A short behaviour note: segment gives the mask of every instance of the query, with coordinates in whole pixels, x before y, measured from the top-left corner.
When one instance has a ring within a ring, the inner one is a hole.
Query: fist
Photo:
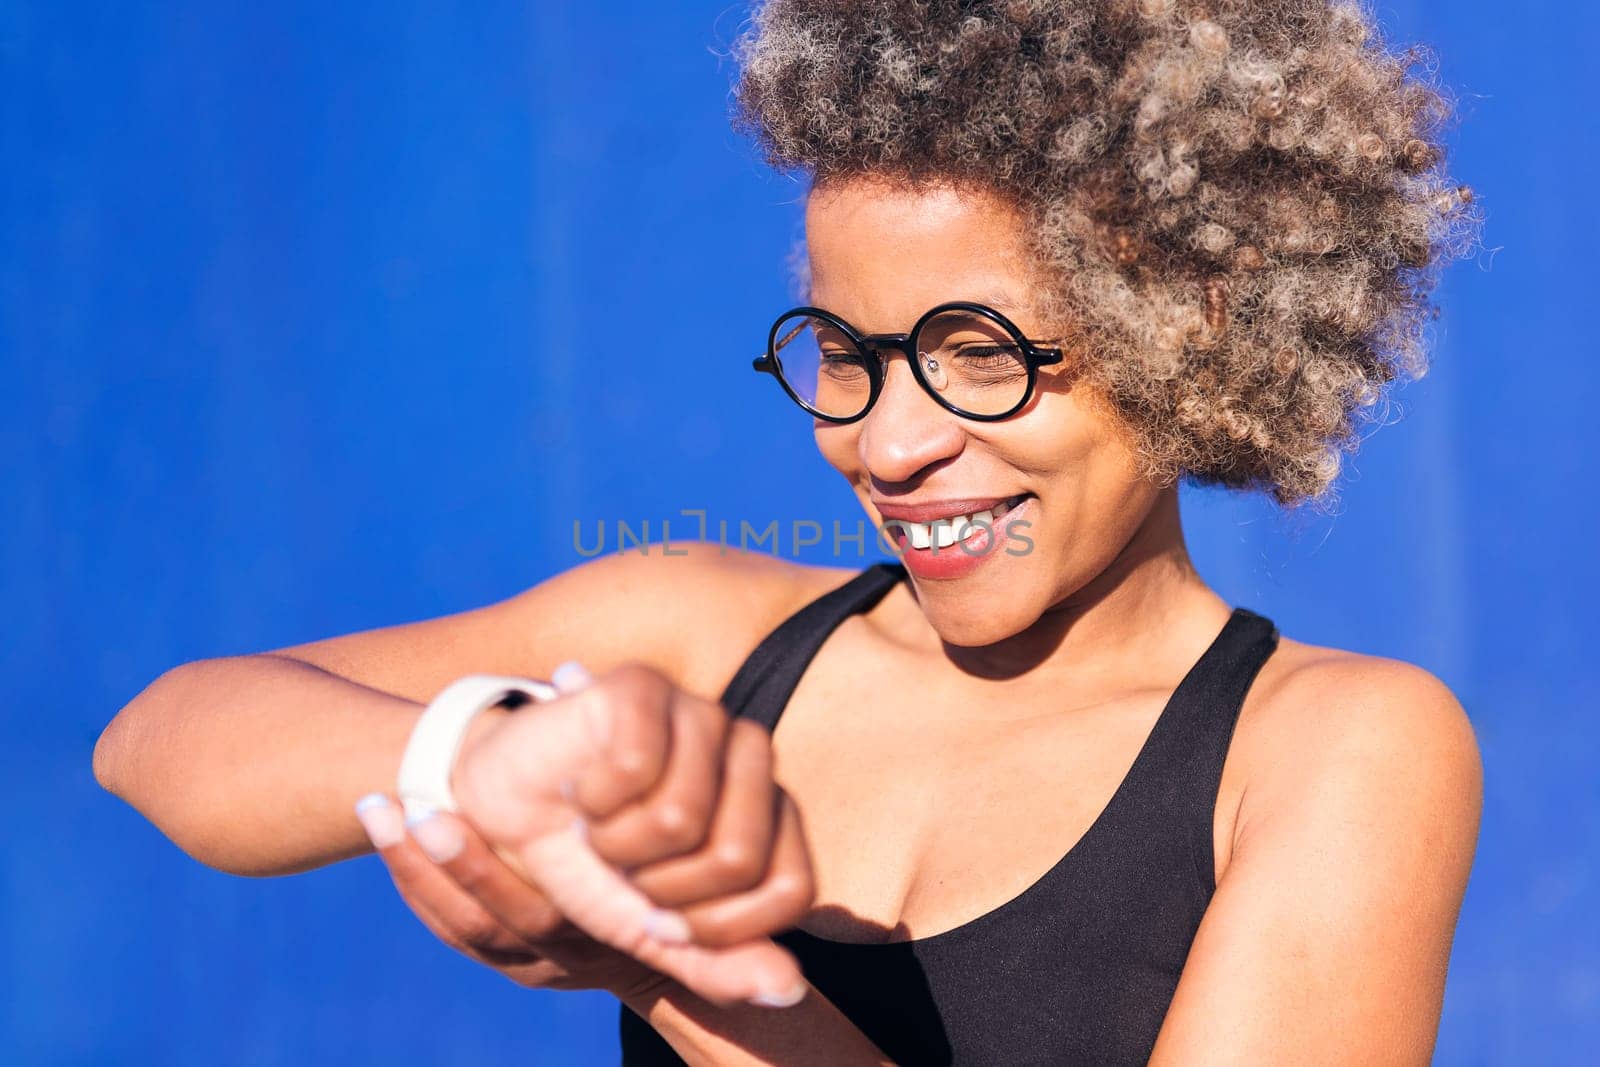
[[[798,811],[772,778],[770,736],[757,722],[731,719],[720,706],[684,692],[652,668],[627,664],[591,680],[583,675],[556,700],[497,715],[471,734],[451,776],[462,815],[506,864],[539,890],[564,919],[603,945],[627,954],[716,1003],[760,997],[781,999],[804,982],[792,956],[766,936],[797,922],[811,905],[815,884]]]

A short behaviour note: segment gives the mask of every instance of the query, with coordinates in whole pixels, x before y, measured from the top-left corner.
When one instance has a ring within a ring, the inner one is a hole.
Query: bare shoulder
[[[1480,813],[1481,767],[1471,724],[1459,700],[1439,678],[1412,663],[1281,640],[1247,697],[1228,759],[1242,783],[1228,859],[1195,939],[1151,1063],[1192,1062],[1225,1047],[1237,1062],[1428,1062],[1437,1028],[1454,932],[1472,867]]]
[[[847,568],[810,566],[765,553],[710,542],[674,541],[596,557],[557,575],[505,603],[506,617],[537,625],[552,649],[560,649],[562,658],[579,658],[593,669],[604,669],[629,660],[651,663],[689,691],[715,697],[759,641],[802,605],[849,580],[857,571]]]
[[[1239,739],[1247,749],[1247,777],[1235,838],[1275,814],[1343,796],[1359,809],[1370,803],[1394,812],[1393,828],[1444,833],[1470,841],[1476,834],[1482,791],[1481,757],[1472,724],[1460,700],[1441,679],[1420,666],[1395,659],[1306,644],[1284,638],[1262,674],[1239,722]]]

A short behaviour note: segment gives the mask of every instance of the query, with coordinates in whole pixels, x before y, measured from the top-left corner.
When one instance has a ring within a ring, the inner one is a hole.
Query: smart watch
[[[414,726],[400,763],[397,788],[407,818],[420,817],[431,811],[458,811],[450,786],[451,773],[469,725],[481,712],[499,705],[517,706],[554,699],[559,692],[548,682],[524,677],[472,674],[453,681],[430,702]]]

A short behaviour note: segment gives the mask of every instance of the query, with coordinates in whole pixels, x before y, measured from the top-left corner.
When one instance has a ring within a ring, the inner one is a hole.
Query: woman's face
[[[1023,498],[994,521],[994,536],[938,549],[902,548],[924,613],[944,641],[966,647],[989,645],[1021,632],[1106,569],[1143,523],[1160,492],[1136,473],[1127,431],[1074,376],[1070,342],[1064,363],[1040,368],[1037,390],[1027,405],[1005,421],[985,423],[962,418],[941,407],[919,386],[903,354],[887,348],[883,391],[864,419],[843,425],[816,420],[815,437],[825,458],[849,480],[874,522],[935,519],[1004,509],[1007,501]],[[1041,321],[1033,309],[1034,288],[1016,211],[987,193],[941,188],[915,190],[870,178],[818,186],[808,200],[806,221],[813,304],[838,315],[862,333],[906,333],[926,310],[951,300],[971,300],[997,307],[1031,340],[1062,338],[1061,324]]]

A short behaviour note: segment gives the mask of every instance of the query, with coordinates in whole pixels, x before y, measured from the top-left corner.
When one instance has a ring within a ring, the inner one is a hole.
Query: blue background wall
[[[92,782],[89,755],[99,729],[165,667],[454,611],[504,597],[574,563],[572,519],[666,519],[691,506],[731,519],[857,518],[854,501],[814,453],[806,426],[747,361],[788,292],[782,261],[799,229],[795,186],[766,172],[724,121],[740,6],[718,3],[122,5],[0,1],[0,596],[7,608],[0,770],[14,789],[0,866],[0,1059],[45,1063],[604,1062],[614,1056],[614,1002],[602,994],[529,993],[452,954],[408,915],[373,858],[287,879],[250,882],[201,868]],[[1597,735],[1595,510],[1597,355],[1592,326],[1595,141],[1589,54],[1600,20],[1587,4],[1384,2],[1390,31],[1434,43],[1464,111],[1456,165],[1487,207],[1486,253],[1456,266],[1445,284],[1434,374],[1399,395],[1405,418],[1369,440],[1336,518],[1290,524],[1252,500],[1188,494],[1189,529],[1200,566],[1226,596],[1270,613],[1291,637],[1419,662],[1448,681],[1472,713],[1486,761],[1487,796],[1480,850],[1457,938],[1439,1046],[1439,1063],[1576,1063],[1600,1046]],[[590,330],[635,343],[602,353]]]

